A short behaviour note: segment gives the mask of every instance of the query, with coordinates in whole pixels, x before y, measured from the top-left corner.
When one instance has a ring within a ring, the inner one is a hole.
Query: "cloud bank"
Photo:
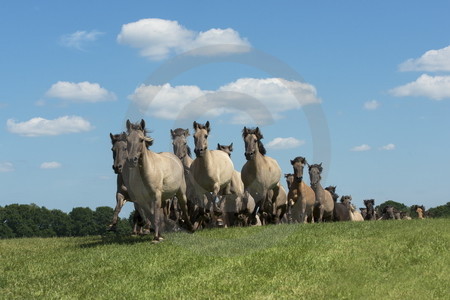
[[[60,168],[62,166],[61,163],[54,161],[50,162],[43,162],[40,166],[41,169],[53,169]]]
[[[434,100],[441,100],[445,98],[450,98],[450,76],[431,76],[426,74],[422,74],[416,81],[391,89],[389,93],[397,97],[405,97],[409,96],[422,97],[430,98]]]
[[[364,109],[369,110],[376,110],[380,105],[380,103],[379,102],[375,100],[370,100],[372,101],[368,101],[364,103]]]
[[[117,37],[117,42],[124,45],[128,45],[134,48],[140,49],[140,55],[148,58],[152,60],[162,60],[168,57],[172,54],[176,54],[196,49],[193,54],[200,55],[220,55],[238,53],[245,51],[249,51],[250,44],[245,38],[241,38],[238,32],[230,28],[222,29],[215,28],[202,32],[198,32],[188,29],[181,25],[176,21],[154,18],[149,18],[122,25],[121,31]]]
[[[300,146],[305,144],[305,141],[296,139],[297,138],[291,137],[284,138],[280,137],[277,137],[271,141],[267,144],[267,148],[271,149],[278,150],[290,149],[300,147]]]
[[[388,144],[384,146],[381,147],[380,150],[391,151],[391,150],[395,150],[396,148],[395,144],[389,143],[391,144]]]
[[[363,145],[353,147],[352,149],[351,147],[351,151],[358,152],[367,151],[371,149],[371,147],[370,146],[366,144],[361,144]]]
[[[73,48],[84,51],[84,48],[87,43],[91,42],[96,41],[99,36],[103,34],[104,33],[94,30],[88,32],[86,31],[77,31],[73,33],[69,34],[63,35],[60,40],[61,45],[65,46],[66,47]]]
[[[15,170],[14,167],[14,165],[10,162],[0,162],[0,173],[2,173],[11,172]]]
[[[139,109],[143,113],[158,118],[171,120],[180,119],[196,119],[200,114],[204,116],[215,117],[225,114],[232,114],[231,123],[240,124],[248,123],[249,118],[259,123],[264,124],[273,119],[282,118],[282,113],[289,110],[298,109],[302,106],[322,102],[317,96],[316,89],[310,84],[276,78],[257,79],[253,78],[243,78],[220,87],[216,90],[203,90],[197,86],[173,86],[169,84],[159,85],[140,85],[129,98]]]
[[[435,50],[429,50],[419,58],[415,59],[409,59],[398,66],[400,71],[426,71],[430,72],[445,71],[450,71],[450,46],[441,49]]]
[[[78,116],[65,116],[52,120],[48,120],[40,117],[34,118],[24,122],[17,122],[12,119],[7,119],[7,128],[9,132],[23,136],[29,137],[46,136],[54,136],[64,134],[84,132],[92,130],[93,126],[86,120]]]
[[[117,98],[115,94],[103,88],[97,83],[91,83],[86,81],[77,83],[63,81],[59,81],[52,85],[50,89],[46,92],[45,96],[49,98],[54,98],[76,102],[88,102],[92,103],[96,102],[116,100]]]

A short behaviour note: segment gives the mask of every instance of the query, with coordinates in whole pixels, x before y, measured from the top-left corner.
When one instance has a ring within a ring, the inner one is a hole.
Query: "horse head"
[[[186,129],[178,128],[174,130],[171,130],[171,134],[173,147],[174,154],[180,159],[183,159],[186,155],[190,157],[191,155],[191,151],[187,143],[187,138],[190,134],[189,133],[189,129]]]
[[[145,121],[143,120],[139,123],[134,124],[127,120],[127,130],[128,134],[127,139],[127,160],[128,164],[132,167],[136,167],[140,157],[149,146],[153,144],[153,139],[145,135],[147,132],[145,128]]]
[[[301,182],[303,178],[303,172],[304,168],[307,163],[305,158],[303,157],[297,157],[290,161],[293,168],[295,179],[297,182]]]
[[[316,185],[320,182],[321,178],[321,174],[323,170],[322,163],[318,164],[314,164],[309,166],[309,170],[310,182],[312,186],[315,185]]]
[[[252,129],[245,127],[244,128],[242,134],[245,144],[245,156],[247,160],[253,160],[256,154],[259,153],[265,156],[266,152],[266,151],[261,141],[263,139],[263,135],[260,131],[259,127],[254,128],[256,129]]]
[[[127,157],[127,148],[126,133],[122,132],[124,133],[114,135],[110,132],[110,136],[112,144],[113,162],[114,162],[112,167],[114,171],[116,174],[120,174],[122,171],[123,167],[125,164]]]
[[[223,151],[229,155],[231,158],[231,153],[233,150],[233,143],[231,143],[231,144],[227,146],[228,145],[224,145],[218,144],[217,146],[217,150],[219,150]]]
[[[194,151],[197,157],[203,157],[205,153],[208,149],[208,141],[207,139],[209,135],[210,129],[210,124],[208,120],[205,124],[196,123],[198,122],[194,121],[193,126],[195,131],[194,135],[194,139],[195,147]]]

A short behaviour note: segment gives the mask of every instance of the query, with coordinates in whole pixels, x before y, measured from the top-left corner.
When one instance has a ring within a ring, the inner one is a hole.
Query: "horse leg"
[[[155,243],[159,242],[160,228],[160,212],[162,201],[162,196],[160,191],[156,192],[154,198],[150,200],[150,221],[153,225],[154,229],[154,238],[152,242]]]
[[[319,223],[323,222],[323,220],[324,208],[322,204],[319,206],[319,217],[318,221]]]
[[[307,223],[307,219],[306,206],[306,200],[304,199],[300,199],[300,196],[297,201],[300,201],[301,206],[300,210],[301,220],[302,223]]]
[[[185,192],[184,194],[182,189],[179,189],[176,196],[177,196],[178,203],[181,209],[182,213],[182,217],[184,221],[188,227],[188,230],[192,231],[194,230],[193,226],[189,217],[187,206],[187,198]]]
[[[125,197],[121,192],[117,192],[116,195],[116,204],[112,221],[107,230],[110,231],[116,231],[116,228],[118,220],[118,216],[123,206],[127,201]]]

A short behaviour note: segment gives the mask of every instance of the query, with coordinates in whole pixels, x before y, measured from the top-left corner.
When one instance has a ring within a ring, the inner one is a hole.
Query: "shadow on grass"
[[[130,245],[142,243],[150,243],[154,235],[133,236],[129,235],[120,235],[112,233],[108,233],[104,235],[99,236],[94,239],[79,244],[79,248],[92,248],[107,245],[117,244],[118,245]]]

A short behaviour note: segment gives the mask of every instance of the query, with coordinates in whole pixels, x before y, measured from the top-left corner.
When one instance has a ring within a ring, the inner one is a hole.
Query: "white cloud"
[[[170,54],[183,52],[196,49],[193,54],[200,55],[217,55],[249,51],[250,44],[247,40],[240,37],[239,33],[230,28],[224,29],[211,29],[204,32],[195,32],[184,27],[176,21],[153,18],[149,18],[122,25],[122,29],[117,38],[117,42],[136,48],[140,49],[140,54],[152,60],[161,60],[167,58]],[[217,45],[217,47],[204,47]]]
[[[110,92],[103,88],[97,83],[91,83],[86,81],[77,83],[63,81],[59,81],[52,85],[50,89],[46,92],[45,96],[51,98],[55,98],[77,102],[98,102],[103,101],[116,100],[116,97],[114,93]]]
[[[388,151],[391,150],[395,150],[396,147],[395,144],[389,143],[391,144],[388,144],[384,146],[381,147],[380,150],[384,150]]]
[[[371,147],[370,146],[366,144],[361,144],[363,145],[353,147],[352,149],[351,147],[351,151],[359,152],[363,151],[367,151],[371,149]]]
[[[305,144],[305,141],[296,139],[297,138],[289,137],[286,138],[278,137],[268,143],[267,146],[269,148],[278,150],[295,148],[299,147],[304,144]]]
[[[429,50],[419,58],[415,59],[409,59],[401,64],[399,67],[400,71],[427,71],[431,72],[442,71],[450,71],[450,46],[441,49],[435,50]]]
[[[370,100],[372,101],[368,101],[364,103],[364,109],[369,110],[376,110],[380,105],[380,103],[379,102],[375,100]]]
[[[65,116],[52,120],[48,120],[43,118],[37,117],[24,122],[17,122],[12,119],[7,119],[7,127],[9,132],[20,135],[29,137],[44,136],[52,136],[71,133],[76,133],[88,131],[92,130],[93,126],[86,120],[81,117],[77,116]]]
[[[13,164],[10,162],[0,162],[0,173],[2,173],[11,172],[15,170]]]
[[[161,86],[141,85],[129,98],[142,112],[154,117],[171,120],[180,119],[192,119],[197,117],[201,114],[214,117],[226,114],[232,114],[231,123],[247,123],[251,117],[257,123],[263,124],[275,118],[282,118],[282,112],[294,109],[298,109],[304,105],[322,102],[317,96],[315,88],[310,84],[276,78],[259,79],[249,78],[243,78],[223,86],[214,91],[203,90],[196,86],[173,86],[166,84]]]
[[[61,163],[54,161],[50,162],[43,162],[40,166],[41,169],[53,169],[60,168],[62,166]]]
[[[450,98],[450,76],[432,76],[425,74],[423,74],[415,81],[395,88],[388,91],[393,95],[397,97],[416,96],[420,96],[430,98],[436,100],[441,100],[445,98]]]
[[[103,34],[104,33],[94,30],[93,30],[89,32],[83,31],[77,31],[71,34],[67,34],[62,36],[60,40],[61,44],[66,47],[73,48],[84,51],[84,47],[88,42],[92,42],[96,40],[99,36]]]

